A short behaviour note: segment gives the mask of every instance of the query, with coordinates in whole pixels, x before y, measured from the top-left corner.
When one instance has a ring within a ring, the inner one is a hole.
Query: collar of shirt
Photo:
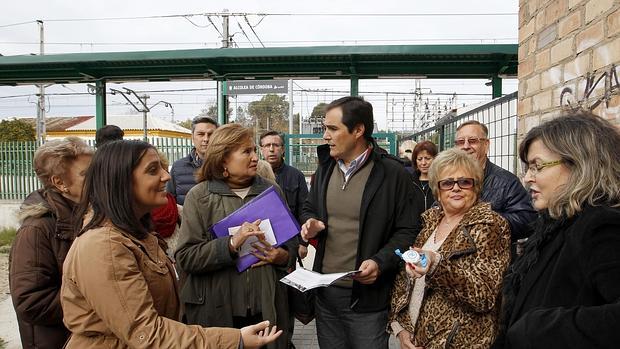
[[[352,175],[360,169],[365,162],[373,148],[368,147],[365,151],[356,158],[352,160],[348,167],[345,164],[343,160],[339,159],[337,162],[339,168],[344,175],[345,179],[345,186]]]

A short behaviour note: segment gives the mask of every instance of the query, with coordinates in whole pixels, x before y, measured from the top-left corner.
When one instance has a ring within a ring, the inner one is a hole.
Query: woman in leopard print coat
[[[510,256],[510,236],[508,223],[490,208],[490,204],[478,201],[482,182],[482,171],[478,165],[460,150],[443,151],[434,161],[430,171],[430,181],[435,197],[439,198],[441,207],[428,210],[422,216],[424,226],[413,247],[426,254],[430,264],[425,268],[408,264],[400,272],[393,286],[388,331],[398,336],[402,348],[487,348],[493,343],[498,331],[499,297],[503,275],[508,265]],[[414,286],[422,281],[422,285]]]

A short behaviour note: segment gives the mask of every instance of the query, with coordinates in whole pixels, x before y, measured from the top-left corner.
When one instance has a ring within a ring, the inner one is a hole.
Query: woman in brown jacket
[[[398,336],[402,348],[488,348],[497,336],[498,328],[498,299],[502,278],[509,261],[509,227],[505,220],[491,210],[490,204],[478,201],[484,175],[478,164],[461,150],[452,149],[440,153],[434,160],[429,171],[429,183],[441,206],[427,211],[422,215],[424,227],[414,243],[414,249],[426,255],[428,264],[424,267],[408,263],[396,279],[393,290],[388,330]]]
[[[23,349],[36,348],[61,348],[70,334],[61,321],[63,316],[59,298],[61,284],[62,264],[73,241],[73,230],[75,222],[74,208],[80,200],[84,175],[92,157],[93,149],[78,138],[72,137],[66,139],[47,142],[36,151],[34,158],[34,169],[43,188],[33,192],[28,196],[21,207],[19,215],[22,222],[10,251],[9,280],[11,294],[17,317]]]
[[[179,323],[179,305],[176,273],[170,259],[166,255],[152,229],[150,211],[167,203],[165,185],[171,176],[162,168],[157,151],[148,143],[137,141],[115,141],[99,148],[86,175],[83,198],[77,214],[86,214],[85,224],[68,253],[64,266],[61,300],[65,324],[72,333],[66,348],[221,348],[225,349],[256,348],[275,340],[282,332],[270,329],[268,321],[240,329],[206,328]]]

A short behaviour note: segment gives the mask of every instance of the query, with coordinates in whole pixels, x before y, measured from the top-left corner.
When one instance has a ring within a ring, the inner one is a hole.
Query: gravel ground
[[[4,300],[9,297],[8,271],[8,259],[9,255],[7,250],[7,252],[0,252],[0,302]]]

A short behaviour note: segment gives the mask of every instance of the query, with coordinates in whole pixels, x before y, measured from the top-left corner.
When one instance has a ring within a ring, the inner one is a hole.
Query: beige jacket
[[[73,333],[65,348],[223,348],[238,349],[240,342],[240,331],[236,329],[212,328],[185,325],[177,321],[179,316],[179,304],[177,286],[174,268],[153,234],[140,241],[110,225],[105,227],[90,230],[77,238],[69,251],[64,264],[61,297],[65,325]]]

